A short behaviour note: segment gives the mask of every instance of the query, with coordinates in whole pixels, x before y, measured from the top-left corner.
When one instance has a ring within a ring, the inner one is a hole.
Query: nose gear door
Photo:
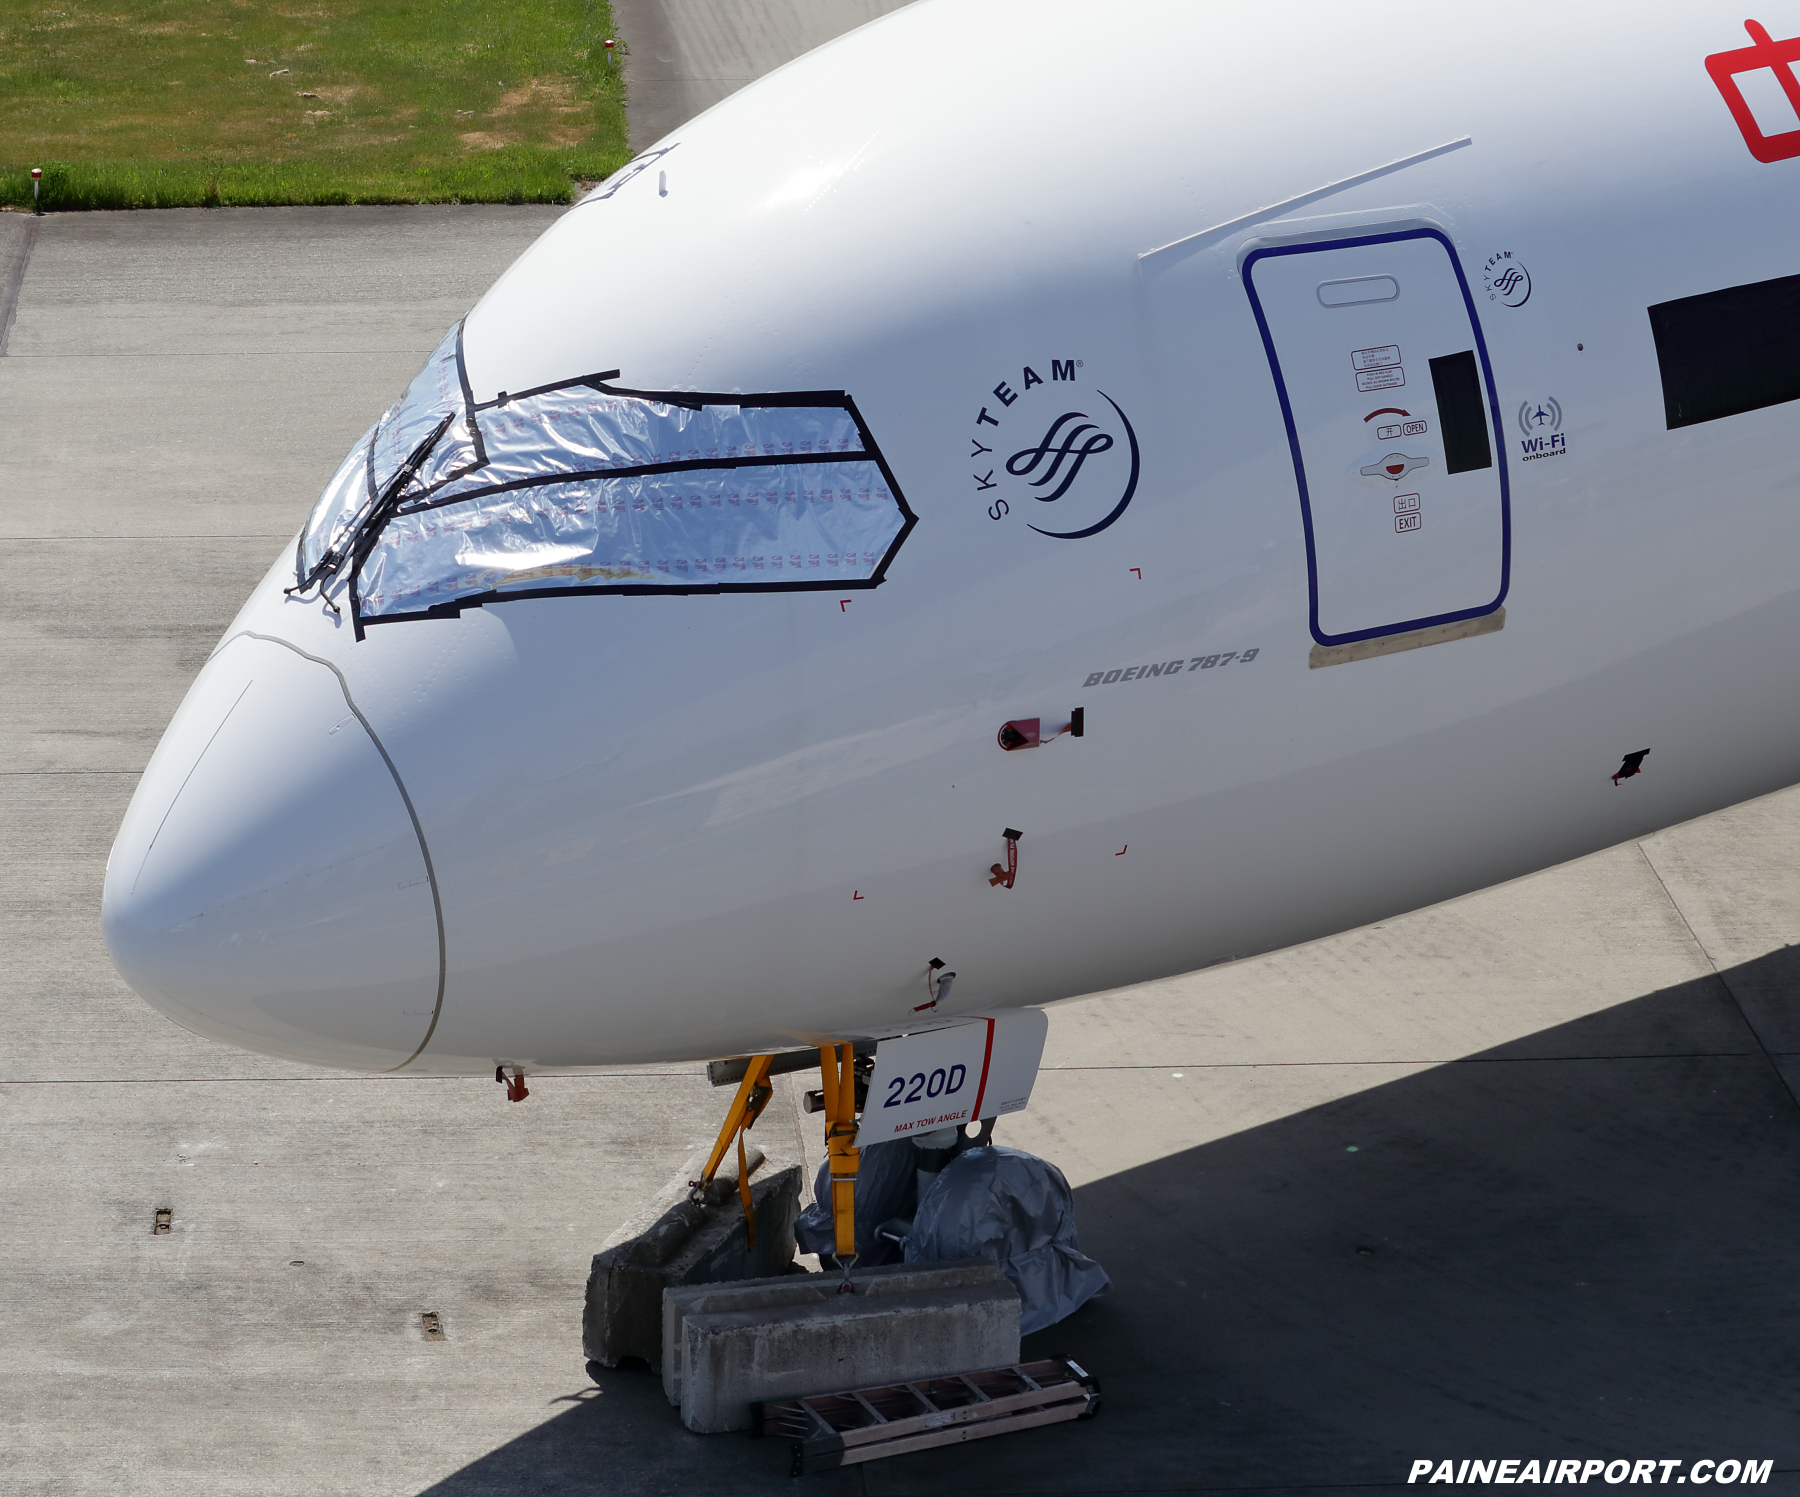
[[[1501,607],[1509,583],[1510,537],[1508,477],[1492,374],[1475,306],[1451,244],[1438,229],[1417,227],[1327,240],[1259,246],[1243,256],[1242,274],[1264,343],[1288,433],[1305,527],[1312,634],[1320,645],[1333,646],[1480,617]]]

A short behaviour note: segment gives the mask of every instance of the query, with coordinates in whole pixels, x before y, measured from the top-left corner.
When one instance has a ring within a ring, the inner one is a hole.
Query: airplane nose
[[[214,655],[195,682],[141,779],[109,857],[101,915],[108,948],[121,975],[146,1001],[180,1024],[211,1039],[297,1061],[362,1070],[391,1070],[416,1054],[431,1029],[441,992],[442,936],[424,846],[397,777],[331,668],[273,641],[238,637]]]

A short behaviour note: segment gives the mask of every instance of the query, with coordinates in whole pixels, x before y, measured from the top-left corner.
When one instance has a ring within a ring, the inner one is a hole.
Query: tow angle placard
[[[1029,1101],[1047,1033],[1047,1017],[1038,1009],[1012,1009],[977,1015],[949,1026],[879,1041],[857,1140],[858,1147],[1023,1110]]]

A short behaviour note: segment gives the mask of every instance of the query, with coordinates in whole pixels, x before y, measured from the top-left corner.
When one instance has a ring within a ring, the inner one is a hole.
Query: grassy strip
[[[52,163],[44,167],[40,188],[44,210],[438,202],[567,203],[582,164],[565,153],[527,147],[495,152],[477,160],[386,169],[377,164],[298,160],[273,163]],[[31,181],[25,168],[0,171],[0,202],[24,208],[32,203]],[[593,166],[586,175],[594,179],[607,173]]]
[[[560,202],[569,200],[573,181],[602,179],[628,159],[622,85],[599,43],[613,30],[606,0],[274,0],[123,0],[119,10],[85,9],[80,0],[0,0],[0,204],[30,206],[30,166],[43,166],[42,199],[45,209],[396,202]]]

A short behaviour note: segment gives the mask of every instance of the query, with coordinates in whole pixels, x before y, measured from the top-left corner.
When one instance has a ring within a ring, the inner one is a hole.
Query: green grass
[[[628,159],[622,86],[600,43],[613,32],[607,0],[110,0],[105,9],[76,0],[0,0],[0,204],[30,207],[30,167],[41,166],[44,209],[398,202],[567,202],[574,182],[599,180]]]

